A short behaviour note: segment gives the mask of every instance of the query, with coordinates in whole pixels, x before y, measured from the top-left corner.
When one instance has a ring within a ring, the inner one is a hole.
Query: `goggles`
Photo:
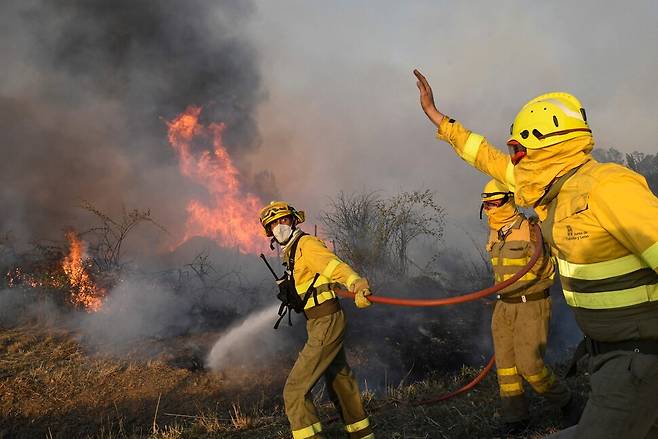
[[[483,210],[487,209],[500,207],[509,201],[514,194],[510,192],[494,192],[492,193],[482,193],[480,197],[485,198],[491,197],[497,195],[503,195],[503,197],[491,200],[483,200],[481,206],[479,216],[482,221],[482,216]]]

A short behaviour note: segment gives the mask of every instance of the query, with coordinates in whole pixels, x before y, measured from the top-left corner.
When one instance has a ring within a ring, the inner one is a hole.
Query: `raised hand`
[[[414,68],[413,72],[417,79],[416,84],[420,92],[420,103],[423,110],[430,120],[438,127],[444,116],[441,112],[438,111],[435,104],[432,90],[430,84],[422,73],[418,70]]]

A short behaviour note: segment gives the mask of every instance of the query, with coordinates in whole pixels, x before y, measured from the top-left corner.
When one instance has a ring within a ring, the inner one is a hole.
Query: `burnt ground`
[[[161,357],[145,361],[104,357],[85,351],[74,333],[38,325],[32,325],[3,329],[0,335],[0,430],[2,437],[94,437],[112,433],[144,435],[153,430],[153,419],[159,402],[157,423],[164,425],[177,418],[166,414],[194,414],[205,410],[219,413],[233,403],[276,407],[278,401],[268,389],[284,378],[281,372],[277,375],[266,370],[246,374],[238,368],[232,376],[206,372],[199,368],[190,354],[188,364],[181,364],[186,354],[182,348],[175,356],[164,350]],[[183,340],[172,340],[169,344],[174,345]],[[217,334],[207,334],[213,341]]]
[[[150,335],[122,341],[120,349],[98,343],[105,338],[80,327],[80,313],[53,299],[39,313],[42,296],[57,298],[61,291],[25,294],[14,291],[6,297],[15,298],[0,313],[0,438],[255,438],[282,438],[291,436],[281,398],[284,381],[304,340],[303,319],[295,315],[295,326],[269,335],[268,344],[286,336],[285,348],[262,356],[266,361],[243,362],[238,358],[221,373],[205,370],[203,361],[219,336],[240,319],[235,309],[205,309],[185,326],[164,327]],[[429,309],[376,306],[359,311],[348,301],[342,301],[349,321],[346,342],[347,356],[360,381],[363,397],[379,438],[496,438],[497,418],[497,388],[494,376],[489,376],[471,393],[435,405],[413,407],[415,401],[428,399],[454,389],[469,381],[491,356],[489,328],[492,305],[486,301]],[[539,437],[560,427],[560,414],[532,395],[533,428],[518,437]],[[404,291],[415,297],[434,297],[441,288],[433,280],[421,277],[381,287],[389,296]],[[322,414],[328,438],[341,437],[341,422],[327,422],[337,415],[319,383],[314,394]],[[558,341],[571,331],[564,318],[553,318]],[[582,395],[587,388],[583,377],[570,380]],[[121,327],[118,322],[103,329],[112,332]],[[121,330],[106,342],[117,343]]]
[[[289,438],[289,428],[282,409],[281,389],[293,358],[281,358],[279,366],[246,369],[237,365],[228,372],[220,374],[204,370],[200,361],[203,351],[211,346],[219,334],[213,332],[182,336],[167,340],[146,340],[134,346],[134,352],[124,352],[121,358],[105,356],[84,347],[83,340],[73,331],[52,325],[30,323],[1,329],[0,334],[0,438],[29,438],[38,437],[61,438],[81,437],[100,438]],[[379,438],[421,438],[496,437],[496,403],[497,388],[493,374],[468,394],[431,406],[410,407],[409,403],[430,398],[460,386],[476,374],[478,369],[461,367],[456,370],[438,369],[421,379],[388,380],[384,387],[376,390],[362,388],[367,407]],[[533,427],[518,437],[539,437],[560,427],[560,413],[532,395]],[[434,356],[449,358],[460,342],[457,335],[437,341],[431,351]],[[319,385],[315,395],[325,420],[336,415]],[[367,362],[367,353],[350,349],[347,354],[357,370],[360,363]],[[326,423],[327,437],[341,437],[340,422]],[[581,377],[569,381],[583,395],[586,390],[585,379]],[[392,349],[404,356],[412,355],[413,342],[407,344],[408,351]],[[146,351],[160,353],[146,361],[139,351]]]

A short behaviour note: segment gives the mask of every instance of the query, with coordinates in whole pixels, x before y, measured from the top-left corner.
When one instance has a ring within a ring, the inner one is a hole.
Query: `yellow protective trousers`
[[[527,402],[524,397],[523,380],[527,381],[534,390],[552,404],[561,408],[570,401],[571,395],[569,388],[545,364],[543,358],[547,341],[551,309],[551,298],[518,303],[505,303],[500,300],[496,302],[491,324],[496,360],[497,371],[501,400],[501,417],[504,422],[515,422],[529,418]]]
[[[375,439],[368,418],[363,407],[357,382],[346,360],[343,344],[346,322],[343,310],[307,321],[308,338],[289,375],[285,385],[283,394],[286,414],[290,422],[293,439],[322,438],[322,426],[312,399],[311,390],[321,377],[325,378],[329,395],[340,414],[350,438],[359,439]]]

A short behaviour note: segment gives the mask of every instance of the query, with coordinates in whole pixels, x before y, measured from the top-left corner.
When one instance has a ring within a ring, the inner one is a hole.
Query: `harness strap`
[[[317,296],[317,288],[314,286],[316,282],[320,275],[319,273],[316,273],[313,280],[305,294],[302,300],[302,305],[305,309],[305,307],[310,297],[312,296],[314,300],[316,306],[318,305]]]
[[[287,313],[288,317],[288,320],[289,326],[292,326],[291,314],[289,305],[282,303],[279,308],[278,312],[279,318],[276,322],[274,326],[274,329],[278,329],[280,323]]]

